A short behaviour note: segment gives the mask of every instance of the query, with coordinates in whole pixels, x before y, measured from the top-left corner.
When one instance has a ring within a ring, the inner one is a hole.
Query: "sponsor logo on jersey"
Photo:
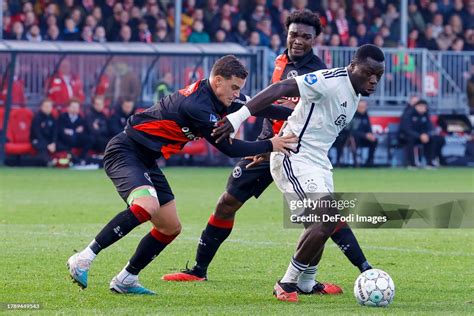
[[[336,119],[335,122],[334,122],[336,126],[339,126],[344,127],[346,124],[346,115],[344,114],[339,115]]]
[[[317,82],[317,78],[316,74],[312,73],[308,74],[306,74],[304,78],[304,80],[308,85],[312,85]]]
[[[216,122],[218,121],[218,117],[212,113],[210,115],[209,121],[210,119],[210,122]]]
[[[233,178],[239,178],[242,174],[242,170],[240,166],[237,166],[233,169],[232,174]]]
[[[196,140],[198,140],[202,137],[199,137],[193,134],[189,128],[187,127],[182,127],[181,130],[185,136],[189,139],[193,141]]]
[[[293,70],[289,71],[287,75],[287,79],[296,77],[298,76],[298,72],[296,70]]]

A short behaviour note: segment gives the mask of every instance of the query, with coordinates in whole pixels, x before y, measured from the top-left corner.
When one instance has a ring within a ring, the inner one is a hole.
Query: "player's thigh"
[[[266,188],[270,185],[273,180],[270,171],[270,166],[268,161],[264,161],[258,165],[247,169],[246,166],[253,161],[252,160],[246,159],[242,159],[237,163],[228,179],[226,191],[236,199],[242,203],[244,203],[253,196],[257,198],[261,195]]]

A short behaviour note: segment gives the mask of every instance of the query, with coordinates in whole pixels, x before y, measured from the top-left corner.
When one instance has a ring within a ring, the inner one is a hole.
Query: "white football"
[[[379,269],[370,269],[359,275],[354,284],[354,295],[359,304],[366,306],[381,307],[388,306],[393,300],[395,293],[395,286],[391,277],[385,272]]]

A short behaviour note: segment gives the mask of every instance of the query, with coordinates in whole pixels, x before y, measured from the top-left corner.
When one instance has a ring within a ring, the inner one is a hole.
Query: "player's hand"
[[[229,139],[230,144],[231,142],[230,134],[234,132],[234,129],[231,123],[229,122],[227,118],[224,118],[215,123],[215,127],[210,135],[216,138],[216,143],[218,143],[225,140],[226,138]]]
[[[282,98],[282,99],[277,100],[275,103],[279,105],[284,106],[291,109],[294,109],[296,104],[293,102],[287,99]]]
[[[270,155],[270,153],[263,153],[265,154],[261,154],[253,156],[248,156],[243,159],[250,160],[252,160],[252,162],[246,165],[245,168],[248,169],[252,168],[253,167],[258,166],[261,162],[266,161],[269,159]]]
[[[274,136],[274,137],[270,139],[272,143],[273,147],[273,152],[281,152],[288,156],[290,155],[290,150],[295,150],[298,142],[298,137],[293,134],[289,134],[285,136]]]

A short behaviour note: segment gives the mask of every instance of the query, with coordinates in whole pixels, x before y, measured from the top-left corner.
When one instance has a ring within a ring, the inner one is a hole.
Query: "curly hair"
[[[315,37],[319,36],[320,35],[322,31],[322,27],[321,22],[318,15],[308,10],[299,10],[292,12],[286,19],[285,24],[287,29],[289,29],[289,26],[293,23],[298,23],[307,25],[313,27],[315,30]]]

